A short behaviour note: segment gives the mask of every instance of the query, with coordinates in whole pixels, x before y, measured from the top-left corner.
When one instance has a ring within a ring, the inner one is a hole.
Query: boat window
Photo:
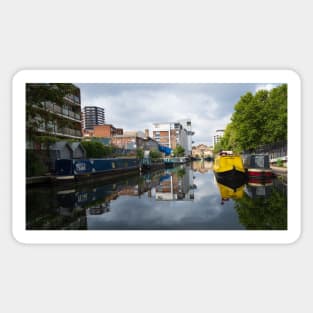
[[[116,167],[115,162],[112,162],[112,168],[114,169]]]
[[[264,156],[255,156],[255,164],[257,168],[264,168]]]

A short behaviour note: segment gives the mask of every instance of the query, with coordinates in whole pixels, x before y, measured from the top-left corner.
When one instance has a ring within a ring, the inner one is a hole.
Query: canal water
[[[274,179],[266,184],[249,183],[233,190],[216,182],[212,167],[212,162],[199,161],[170,169],[164,169],[141,175],[137,175],[120,178],[109,181],[96,181],[64,186],[33,187],[27,188],[26,229],[32,230],[59,230],[63,229],[100,230],[170,230],[243,230],[247,229],[256,230],[282,230],[287,229],[287,186],[278,179]]]

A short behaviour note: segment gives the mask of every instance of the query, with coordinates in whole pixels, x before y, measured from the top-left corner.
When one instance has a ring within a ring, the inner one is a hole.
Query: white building
[[[218,129],[213,137],[213,146],[214,148],[216,144],[220,141],[224,134],[224,130],[222,129]]]
[[[160,145],[168,147],[174,150],[178,145],[182,146],[185,150],[185,156],[191,155],[192,149],[192,135],[194,134],[191,129],[191,120],[184,120],[182,121],[173,122],[157,123],[153,123],[154,127],[152,131],[153,139],[157,141]]]

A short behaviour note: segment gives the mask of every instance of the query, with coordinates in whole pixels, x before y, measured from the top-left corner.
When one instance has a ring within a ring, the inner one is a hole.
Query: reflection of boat
[[[101,206],[101,205],[98,207],[94,207],[88,208],[86,212],[88,216],[89,215],[101,215],[105,213],[110,211],[110,208],[107,206]]]
[[[228,186],[233,189],[235,189],[245,184],[246,180],[246,175],[242,160],[239,155],[235,155],[229,152],[222,152],[215,158],[213,168],[216,179],[218,183]]]
[[[219,183],[217,183],[217,185],[219,189],[221,197],[221,204],[224,204],[224,201],[228,201],[230,199],[239,199],[243,197],[244,193],[244,185],[241,186],[235,189]]]
[[[269,180],[266,182],[262,183],[258,183],[252,182],[254,183],[249,182],[247,185],[247,194],[252,198],[264,197],[268,197],[271,194],[273,186],[273,181]]]
[[[270,167],[269,158],[269,156],[264,154],[257,154],[255,155],[249,155],[245,156],[244,161],[244,166],[247,172],[248,178],[251,179],[255,179],[264,180],[271,179],[273,175],[272,170]]]

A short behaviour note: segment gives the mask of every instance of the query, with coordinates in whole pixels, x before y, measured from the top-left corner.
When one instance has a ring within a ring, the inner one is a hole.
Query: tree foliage
[[[261,90],[253,94],[249,92],[242,96],[234,108],[234,112],[231,118],[231,122],[227,126],[223,137],[215,148],[215,152],[219,149],[236,151],[247,150],[252,150],[263,144],[273,143],[287,139],[287,85],[284,84],[269,91],[265,90]]]
[[[277,190],[273,190],[270,196],[265,198],[260,197],[256,199],[252,199],[245,194],[243,198],[235,200],[235,209],[237,210],[240,221],[247,229],[255,230],[270,229],[274,229],[278,230],[287,229],[287,199],[285,195],[281,192]]]
[[[137,148],[136,153],[136,157],[140,159],[144,157],[144,152],[142,148]]]
[[[83,141],[81,142],[86,151],[87,155],[87,158],[102,158],[107,157],[112,155],[112,147],[103,145],[103,144],[97,141]]]
[[[180,145],[176,145],[178,146],[173,150],[173,153],[175,157],[179,157],[184,156],[185,149],[181,146]]]
[[[155,149],[152,149],[150,152],[150,157],[153,159],[161,158],[162,157],[162,153],[159,151]]]

